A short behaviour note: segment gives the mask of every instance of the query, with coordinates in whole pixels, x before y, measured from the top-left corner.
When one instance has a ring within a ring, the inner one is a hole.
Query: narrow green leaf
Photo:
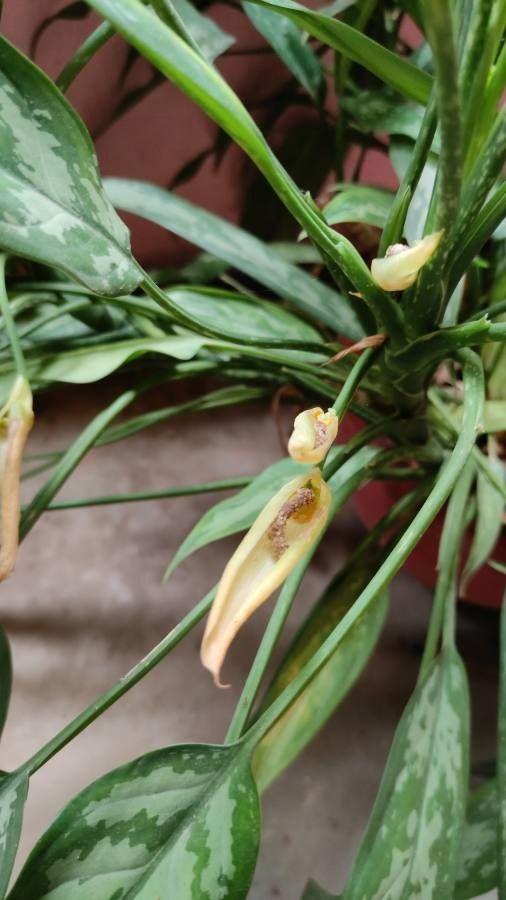
[[[305,40],[299,28],[292,22],[288,20],[280,21],[275,11],[259,8],[248,2],[244,2],[242,6],[248,17],[257,29],[273,48],[277,55],[285,64],[289,70],[314,99],[318,100],[321,95],[324,84],[322,67],[319,60]]]
[[[498,840],[497,836],[498,810],[497,784],[495,780],[491,780],[470,795],[467,806],[466,817],[459,854],[457,877],[454,896],[455,900],[470,900],[493,889],[497,884]]]
[[[330,225],[339,224],[343,222],[356,222],[363,223],[380,228],[384,228],[395,195],[390,191],[366,185],[350,184],[340,184],[338,188],[338,192],[321,211]]]
[[[311,880],[307,885],[305,890],[300,900],[340,900],[340,896],[330,893],[319,886],[315,881]]]
[[[387,84],[419,103],[426,104],[429,97],[432,80],[427,74],[357,30],[338,20],[310,10],[291,0],[252,0],[261,6],[276,11],[292,20],[301,28],[353,61],[363,66]]]
[[[102,379],[126,363],[147,353],[157,353],[181,360],[191,359],[200,349],[206,341],[196,336],[178,336],[159,338],[139,338],[82,348],[58,354],[53,354],[30,360],[28,366],[30,379],[39,382],[49,382],[60,381],[72,383],[88,383]]]
[[[259,803],[247,756],[241,746],[180,745],[151,752],[107,774],[78,794],[59,815],[34,848],[10,894],[10,900],[131,900],[151,900],[171,896],[178,900],[207,900],[220,897],[241,900],[247,896],[257,856],[260,824]]]
[[[0,245],[10,252],[56,266],[65,271],[96,292],[112,296],[133,291],[141,280],[138,268],[130,254],[128,230],[117,216],[103,192],[92,142],[83,124],[65,98],[46,75],[4,39],[0,36],[0,185],[2,198],[0,208]]]
[[[253,755],[253,772],[261,793],[285,769],[322,727],[357,679],[366,664],[379,635],[388,607],[388,594],[383,591],[349,631],[333,655],[293,705],[260,742]],[[344,569],[330,584],[300,629],[279,667],[261,707],[267,708],[297,674],[345,615],[368,582],[380,558],[380,553],[373,553],[350,569]]]
[[[240,336],[244,334],[251,338],[293,340],[316,342],[321,340],[320,334],[312,326],[284,309],[279,305],[265,301],[255,300],[243,295],[220,289],[192,287],[175,287],[170,289],[171,300],[183,311],[205,326],[209,326],[216,330],[233,332]],[[298,351],[294,351],[300,359],[303,354]],[[326,351],[322,348],[322,353],[326,356]]]
[[[6,893],[18,847],[22,824],[24,807],[28,790],[28,777],[22,773],[13,773],[0,775],[0,896],[4,897]]]
[[[379,133],[406,137],[416,141],[424,118],[425,110],[421,104],[406,102],[392,91],[384,90],[361,90],[344,96],[340,102],[357,128],[367,133]]]
[[[394,897],[398,900],[406,900],[416,895],[448,900],[452,898],[464,815],[468,770],[469,708],[466,674],[460,658],[454,648],[447,648],[434,662],[423,681],[418,685],[397,728],[380,789],[366,833],[344,894],[345,900],[357,900],[364,897]]]
[[[209,17],[199,12],[189,0],[173,0],[173,5],[195,42],[204,57],[211,63],[221,55],[235,43],[235,38],[220,27]]]
[[[307,466],[293,462],[290,458],[285,458],[268,467],[245,488],[233,496],[215,505],[208,510],[190,532],[182,543],[167,569],[165,576],[166,580],[181,562],[197,550],[212,542],[239,532],[248,529],[267,502],[279,488],[302,472],[309,470]]]
[[[10,648],[7,636],[3,628],[0,625],[0,734],[2,733],[5,723],[9,706],[12,682],[12,665]]]
[[[503,496],[480,469],[477,474],[476,496],[477,502],[477,515],[472,545],[462,574],[461,589],[465,592],[466,585],[475,572],[485,563],[493,551],[502,529],[505,504]],[[504,464],[500,459],[489,454],[489,465],[500,482],[506,483]]]
[[[105,188],[112,202],[115,206],[150,220],[196,245],[248,275],[316,320],[325,323],[346,336],[353,337],[363,336],[363,330],[349,300],[282,258],[274,249],[236,226],[174,194],[146,182],[113,178],[105,179]]]

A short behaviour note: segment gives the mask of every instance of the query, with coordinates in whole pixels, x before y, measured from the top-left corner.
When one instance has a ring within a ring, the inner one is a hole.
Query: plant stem
[[[89,449],[93,446],[97,439],[113,419],[146,389],[146,384],[139,388],[129,390],[120,395],[111,405],[101,412],[91,421],[65,453],[57,465],[53,473],[29,503],[21,515],[19,533],[21,541],[31,529],[64,483]]]
[[[448,505],[440,541],[437,567],[438,575],[433,604],[417,683],[422,682],[436,654],[444,622],[446,643],[453,641],[454,631],[454,612],[458,556],[464,529],[465,517],[465,509],[475,472],[475,465],[472,457],[470,457],[454,489]]]
[[[115,32],[114,28],[107,22],[102,22],[84,41],[72,57],[66,64],[56,79],[55,83],[62,92],[66,92],[72,83],[82,70],[98,51],[114,36]]]
[[[6,254],[0,254],[0,311],[2,315],[6,332],[8,336],[17,373],[21,376],[28,382],[27,370],[23,352],[21,347],[19,338],[7,295],[5,281]]]
[[[245,735],[245,740],[255,746],[292,704],[336,650],[342,639],[381,590],[386,587],[405,561],[413,548],[434,519],[448,497],[473,449],[484,400],[484,378],[481,360],[472,351],[463,351],[465,394],[464,415],[460,434],[450,458],[442,467],[435,485],[422,507],[368,585],[312,658]]]
[[[436,128],[436,104],[434,95],[432,95],[425,112],[419,133],[407,168],[398,189],[381,236],[378,252],[378,257],[383,257],[388,247],[401,240],[408,209],[431,148]]]
[[[347,410],[365,374],[374,362],[378,355],[381,349],[380,347],[372,347],[367,349],[358,357],[338,394],[332,407],[339,419],[341,421]]]
[[[100,696],[21,766],[18,769],[31,776],[53,757],[59,751],[134,686],[170,653],[170,652],[203,617],[209,609],[213,601],[216,590],[214,587],[181,621],[171,632],[110,689]]]
[[[324,530],[316,543],[296,567],[286,580],[265,631],[239,700],[225,739],[225,743],[231,743],[240,737],[246,724],[267,666],[307,568],[324,536]],[[361,467],[343,481],[335,485],[330,484],[332,491],[332,502],[327,523],[327,528],[338,511],[361,484],[367,480],[369,472],[366,465]]]
[[[178,497],[245,487],[251,482],[252,478],[248,477],[240,477],[221,481],[213,481],[205,483],[185,486],[178,488],[169,488],[148,492],[129,493],[116,495],[109,495],[64,501],[46,506],[47,511],[65,510],[69,509],[154,500]]]

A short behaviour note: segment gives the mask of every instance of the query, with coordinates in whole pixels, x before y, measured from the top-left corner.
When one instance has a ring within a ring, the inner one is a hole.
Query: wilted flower
[[[339,420],[333,409],[324,412],[320,406],[302,412],[295,418],[293,430],[288,445],[288,452],[295,461],[303,463],[314,464],[321,462],[327,454],[337,435]]]
[[[371,273],[374,280],[380,287],[387,291],[402,291],[413,284],[421,267],[427,262],[436,249],[444,232],[440,231],[425,237],[411,246],[400,244],[394,244],[388,248],[384,258],[377,258],[372,260]]]
[[[0,558],[0,581],[5,579],[13,570],[17,556],[20,508],[19,487],[22,458],[25,442],[33,424],[32,394],[28,383],[22,376],[18,376],[15,381],[8,400],[0,412],[0,533],[1,537]]]
[[[221,667],[229,646],[242,625],[252,614],[282,583],[300,560],[316,542],[327,521],[331,499],[331,493],[317,468],[292,480],[279,490],[263,509],[229,561],[222,576],[208,620],[201,648],[202,664],[212,672],[216,684],[220,685],[219,676]]]

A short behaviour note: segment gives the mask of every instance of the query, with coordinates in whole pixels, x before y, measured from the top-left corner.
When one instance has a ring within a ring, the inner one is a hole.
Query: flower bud
[[[217,594],[210,612],[201,648],[201,662],[212,674],[217,685],[221,687],[219,676],[222,664],[230,644],[242,625],[252,614],[280,586],[303,556],[314,546],[327,522],[331,499],[331,492],[317,468],[292,480],[279,490],[263,509],[227,564],[218,587]]]
[[[401,291],[409,287],[414,283],[421,267],[430,259],[440,242],[443,232],[439,231],[425,237],[411,246],[400,244],[394,244],[388,248],[384,258],[377,258],[372,260],[371,271],[372,276],[377,285],[387,291]]]
[[[13,571],[17,553],[19,538],[20,499],[19,494],[20,474],[24,445],[33,424],[32,394],[28,382],[21,376],[17,376],[9,397],[5,405],[0,411],[0,534],[1,541],[0,554],[0,581],[5,579]]]
[[[295,418],[293,430],[288,445],[288,451],[292,459],[300,463],[317,464],[325,458],[337,435],[339,419],[333,409],[329,409],[326,413],[319,406],[302,412]]]

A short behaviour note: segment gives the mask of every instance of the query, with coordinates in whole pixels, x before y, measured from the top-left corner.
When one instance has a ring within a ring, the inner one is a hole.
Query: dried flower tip
[[[28,382],[19,375],[15,381],[7,402],[0,412],[0,535],[1,539],[0,556],[0,581],[5,579],[13,570],[17,554],[19,538],[20,497],[19,493],[20,475],[23,452],[25,443],[33,424],[32,394]]]
[[[414,283],[421,267],[430,259],[440,242],[443,232],[440,231],[425,237],[411,246],[400,244],[395,244],[389,247],[382,259],[373,259],[371,266],[371,274],[377,285],[387,291],[400,291],[406,289]]]
[[[221,686],[219,679],[221,667],[229,646],[242,625],[252,614],[283,582],[303,556],[315,545],[327,521],[331,499],[331,493],[318,468],[294,479],[280,489],[264,508],[232,556],[224,571],[208,620],[201,648],[201,659],[204,666],[210,670],[217,685]]]
[[[325,458],[337,435],[339,422],[336,414],[332,408],[325,413],[319,406],[302,412],[295,418],[293,430],[288,445],[289,455],[297,462],[312,464],[319,463]]]

